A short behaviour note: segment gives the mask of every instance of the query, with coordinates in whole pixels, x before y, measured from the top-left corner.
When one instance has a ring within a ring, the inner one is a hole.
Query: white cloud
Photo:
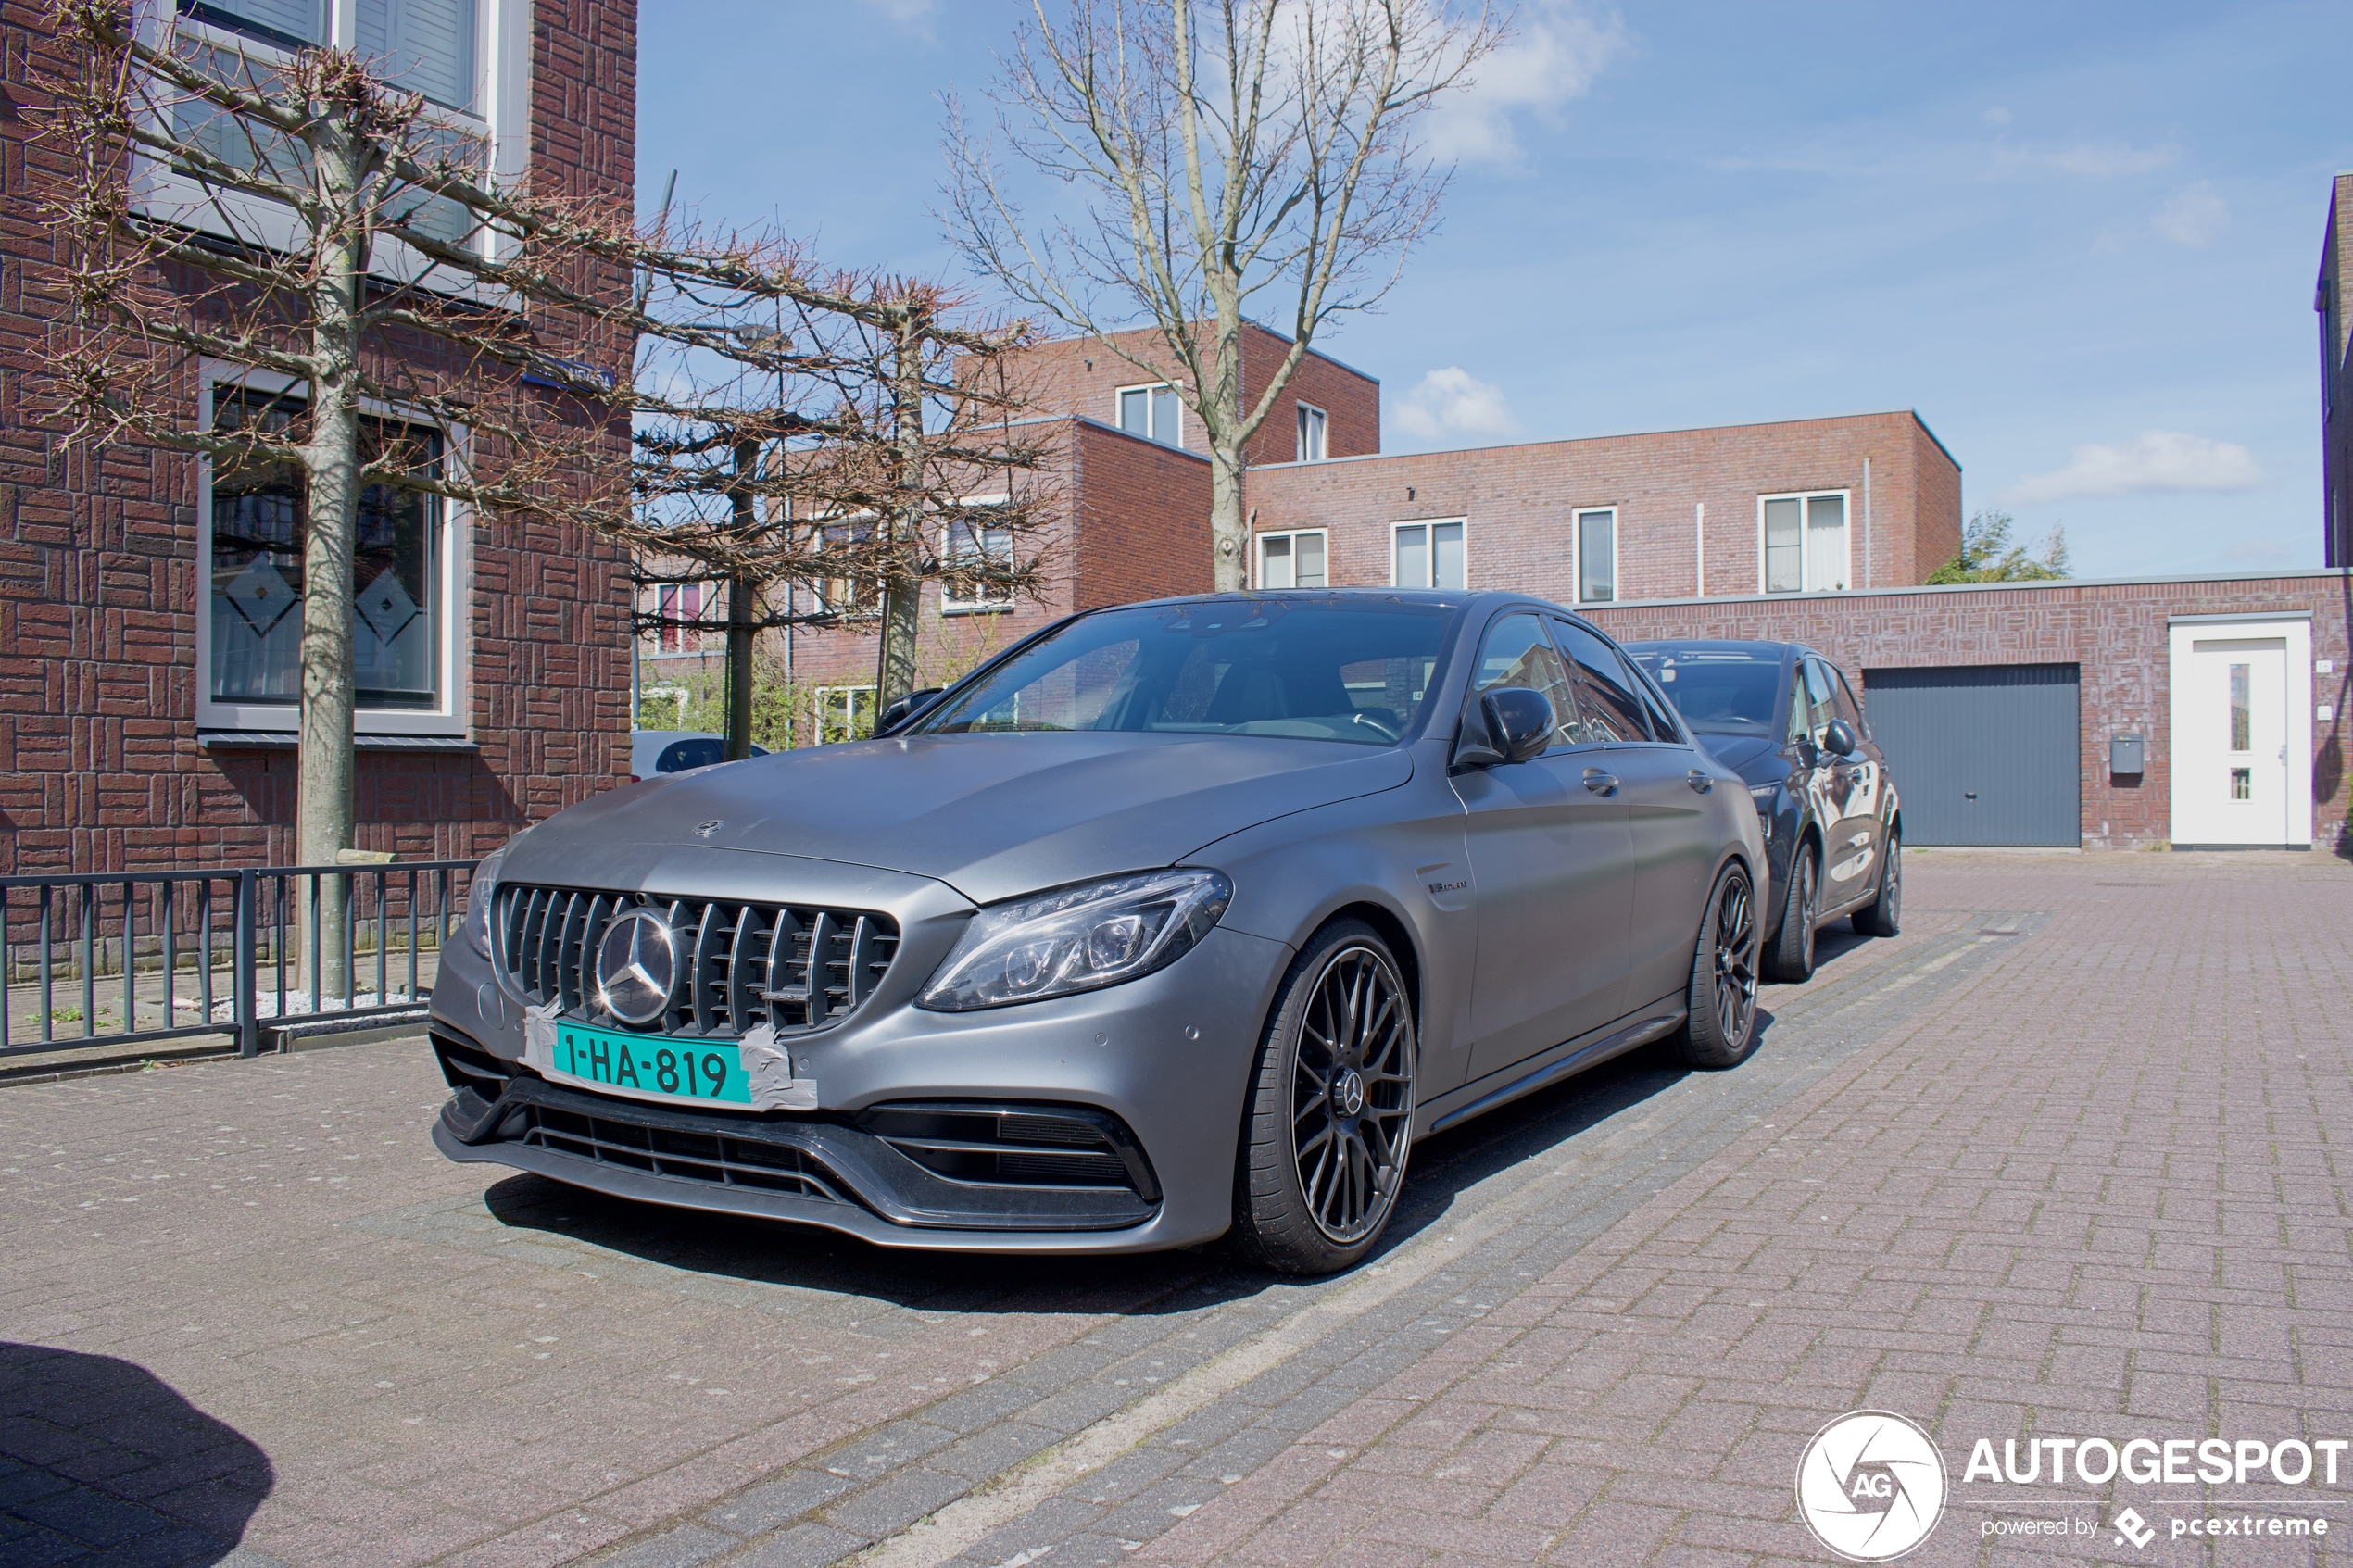
[[[2261,485],[2267,478],[2246,446],[2183,433],[2152,430],[2127,445],[2082,445],[2075,446],[2066,468],[2025,477],[2001,495],[2007,503],[2039,503],[2072,497],[2094,497],[2161,491],[2241,492]]]
[[[937,12],[937,0],[862,0],[868,9],[880,15],[894,27],[909,33],[926,38],[931,37],[931,23]]]
[[[1459,367],[1448,367],[1428,372],[1394,409],[1395,422],[1403,433],[1416,439],[1432,440],[1449,436],[1503,436],[1516,433],[1520,428],[1499,387],[1474,378]]]
[[[2183,245],[2201,248],[2221,235],[2230,223],[2229,207],[2208,182],[2201,181],[2180,192],[2157,216],[2154,226],[2166,237]]]
[[[2003,169],[2033,168],[2094,178],[2116,178],[2150,172],[2178,161],[2182,149],[2171,144],[2151,147],[2136,147],[2128,142],[2095,144],[2089,143],[2057,148],[2005,147],[1996,152],[1996,164]]]
[[[1536,0],[1520,11],[1514,37],[1501,49],[1473,69],[1474,85],[1441,97],[1428,122],[1428,151],[1441,163],[1514,162],[1522,156],[1514,123],[1515,113],[1528,111],[1554,125],[1567,103],[1585,94],[1601,72],[1630,46],[1624,23],[1617,12],[1594,13],[1574,0]]]
[[[2013,117],[2011,111],[1999,106],[1987,108],[1984,112],[1983,117],[1987,123],[1997,126],[2006,126],[2011,123]]]

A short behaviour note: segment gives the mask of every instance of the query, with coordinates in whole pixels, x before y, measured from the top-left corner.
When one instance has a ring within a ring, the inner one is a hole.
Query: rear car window
[[[1656,682],[1692,733],[1777,738],[1782,715],[1778,704],[1781,670],[1780,656],[1737,649],[1662,649],[1654,647],[1630,650],[1631,656]]]

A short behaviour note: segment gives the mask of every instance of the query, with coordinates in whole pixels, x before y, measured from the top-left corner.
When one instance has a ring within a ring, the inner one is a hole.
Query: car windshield
[[[1289,737],[1378,746],[1394,744],[1414,723],[1455,610],[1452,606],[1367,598],[1302,599],[1224,599],[1110,610],[1084,617],[1029,647],[911,727],[909,734],[1112,731]]]
[[[1778,651],[1734,649],[1678,649],[1652,647],[1627,650],[1657,682],[1692,731],[1703,734],[1778,738],[1780,733],[1779,696],[1782,663]]]

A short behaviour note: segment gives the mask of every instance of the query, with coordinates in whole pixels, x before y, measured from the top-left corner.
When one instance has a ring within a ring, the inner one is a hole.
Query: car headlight
[[[463,924],[466,940],[476,953],[485,959],[492,958],[489,923],[498,873],[505,852],[503,848],[484,858],[477,865],[468,887],[466,910]]]
[[[1101,988],[1149,974],[1181,957],[1214,927],[1231,899],[1230,882],[1211,869],[1184,868],[1116,877],[1014,900],[980,910],[918,999],[921,1007],[935,1010],[966,1010],[997,1007]]]

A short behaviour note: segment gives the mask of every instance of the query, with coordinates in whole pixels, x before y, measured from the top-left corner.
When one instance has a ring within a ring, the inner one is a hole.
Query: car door
[[[1466,836],[1478,913],[1472,1010],[1472,1079],[1494,1073],[1614,1019],[1622,1006],[1633,870],[1628,812],[1621,797],[1588,784],[1587,772],[1605,776],[1605,748],[1585,723],[1568,675],[1537,612],[1514,609],[1490,623],[1471,671],[1471,702],[1482,691],[1502,685],[1529,686],[1552,699],[1557,721],[1552,748],[1527,762],[1465,771],[1453,781],[1466,811]]]
[[[1821,902],[1825,909],[1844,906],[1866,895],[1876,880],[1876,864],[1882,849],[1879,809],[1884,770],[1868,742],[1862,714],[1840,671],[1826,660],[1809,656],[1806,662],[1828,690],[1831,712],[1853,731],[1856,744],[1853,753],[1825,755],[1829,777],[1825,795],[1840,813],[1835,823],[1825,818],[1826,852]]]
[[[1604,766],[1618,780],[1618,794],[1628,808],[1630,845],[1636,869],[1628,938],[1628,983],[1621,1011],[1683,992],[1689,982],[1693,947],[1714,872],[1714,840],[1705,810],[1705,795],[1718,786],[1662,698],[1633,671],[1615,646],[1581,622],[1555,618],[1550,622],[1578,684],[1579,697],[1606,728]]]

